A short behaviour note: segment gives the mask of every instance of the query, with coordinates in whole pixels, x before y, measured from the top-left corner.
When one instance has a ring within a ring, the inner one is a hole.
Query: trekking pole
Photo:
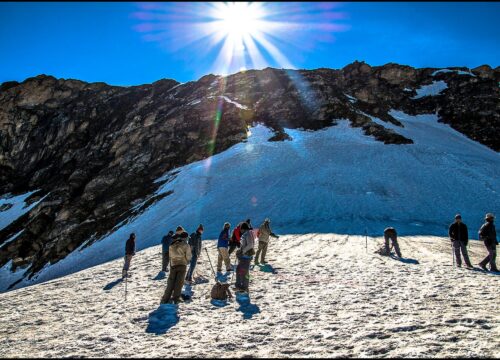
[[[367,230],[365,227],[365,251],[367,254]]]
[[[211,260],[209,256],[207,248],[205,248],[206,254],[207,252],[207,257],[209,261],[212,271],[214,275],[215,279],[217,279],[217,277],[214,270],[213,266],[211,262]]]
[[[453,266],[455,269],[455,257],[454,253],[453,242],[451,242],[452,255],[453,261]]]

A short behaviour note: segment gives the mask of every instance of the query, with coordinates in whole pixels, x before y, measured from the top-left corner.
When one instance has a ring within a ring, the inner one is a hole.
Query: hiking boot
[[[259,265],[261,264],[257,261],[255,261],[254,264],[258,266]]]
[[[487,271],[488,271],[488,270],[485,265],[481,264],[478,264],[478,265],[482,270]]]
[[[499,269],[497,268],[493,268],[489,270],[492,272],[499,272]]]
[[[469,264],[470,265],[466,265],[466,269],[471,270],[475,268],[473,266]]]
[[[180,304],[178,303],[184,302],[182,298],[175,298],[177,299],[173,299],[173,303],[176,304]]]

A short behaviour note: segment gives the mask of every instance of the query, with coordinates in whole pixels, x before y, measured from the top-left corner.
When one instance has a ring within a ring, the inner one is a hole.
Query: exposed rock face
[[[21,83],[7,82],[0,85],[0,194],[17,194],[36,189],[41,189],[27,200],[31,203],[47,195],[39,204],[0,232],[0,267],[12,260],[13,267],[29,266],[27,274],[32,276],[47,263],[57,262],[82,244],[89,245],[98,240],[131,215],[141,212],[159,199],[150,196],[160,184],[153,181],[167,171],[224,150],[246,138],[248,126],[255,122],[262,122],[277,132],[269,141],[291,140],[284,128],[318,129],[335,124],[336,119],[350,119],[352,126],[363,128],[364,132],[387,144],[413,144],[411,140],[372,121],[370,115],[400,126],[399,122],[388,114],[389,109],[400,109],[411,114],[438,112],[442,120],[469,137],[499,151],[500,115],[500,71],[485,65],[472,70],[473,76],[454,71],[434,73],[435,69],[418,69],[391,63],[376,68],[362,62],[355,62],[340,70],[324,69],[295,71],[271,69],[245,71],[225,78],[212,75],[184,84],[164,79],[151,84],[127,87],[60,79],[43,75],[28,79]],[[438,95],[413,99],[416,89],[435,80],[445,80],[449,87]],[[22,229],[22,233],[6,245],[1,245]],[[0,215],[10,207],[5,203],[0,209]]]

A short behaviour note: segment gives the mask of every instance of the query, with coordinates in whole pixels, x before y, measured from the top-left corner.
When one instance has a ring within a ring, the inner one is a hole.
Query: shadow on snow
[[[166,333],[169,329],[176,325],[179,321],[179,317],[177,313],[178,309],[178,305],[174,304],[161,304],[158,308],[149,314],[148,325],[146,329],[146,333],[152,333],[157,335],[161,335]]]

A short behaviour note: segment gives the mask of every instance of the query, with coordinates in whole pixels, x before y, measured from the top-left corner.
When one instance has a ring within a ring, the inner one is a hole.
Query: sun
[[[223,32],[225,36],[232,36],[243,39],[246,36],[253,36],[258,32],[262,30],[260,26],[264,24],[260,20],[264,15],[264,13],[258,5],[254,3],[253,4],[244,2],[234,2],[222,4],[218,7],[218,12],[215,13],[215,17],[220,20],[216,26],[220,26],[219,31]]]

